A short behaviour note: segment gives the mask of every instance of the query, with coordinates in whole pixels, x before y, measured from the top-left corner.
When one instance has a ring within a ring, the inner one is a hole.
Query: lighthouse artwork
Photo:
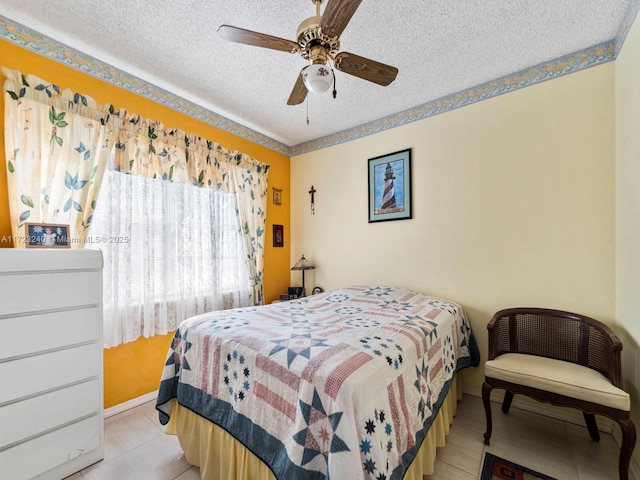
[[[390,163],[387,163],[385,170],[384,182],[383,191],[380,209],[376,209],[378,214],[385,211],[396,209],[396,200],[394,186],[394,179],[396,178]]]
[[[410,149],[369,160],[369,222],[411,218],[410,191]]]
[[[404,162],[401,160],[397,160],[375,166],[376,190],[375,208],[374,212],[376,215],[403,212],[405,207],[404,196]]]

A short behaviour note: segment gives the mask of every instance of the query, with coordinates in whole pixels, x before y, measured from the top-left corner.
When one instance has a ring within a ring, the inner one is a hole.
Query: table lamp
[[[301,258],[290,270],[302,270],[302,297],[306,296],[305,283],[305,271],[317,268],[307,260],[305,258],[303,253]]]

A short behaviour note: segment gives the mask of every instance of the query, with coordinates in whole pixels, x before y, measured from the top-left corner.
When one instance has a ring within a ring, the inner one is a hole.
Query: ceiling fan
[[[340,44],[340,37],[362,0],[328,0],[324,12],[320,16],[320,5],[326,0],[310,0],[316,5],[316,15],[306,19],[299,25],[297,32],[297,42],[228,25],[221,25],[218,29],[219,34],[225,39],[233,42],[299,54],[310,62],[300,73],[288,100],[287,105],[297,105],[304,101],[308,92],[321,93],[328,89],[334,78],[332,69],[326,65],[330,59],[337,70],[386,87],[394,81],[398,72],[397,68],[347,52],[339,52]]]

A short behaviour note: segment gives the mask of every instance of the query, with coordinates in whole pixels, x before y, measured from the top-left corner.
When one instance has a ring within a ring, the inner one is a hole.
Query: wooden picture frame
[[[272,199],[274,204],[277,205],[281,205],[282,203],[282,189],[277,189],[279,188],[272,187],[273,193],[273,195]]]
[[[368,159],[368,223],[396,220],[412,219],[411,166],[411,148]]]
[[[274,223],[273,228],[273,246],[276,247],[283,247],[284,245],[284,230],[283,225],[275,225]]]
[[[69,225],[61,224],[27,223],[25,223],[25,242],[27,248],[70,248]]]

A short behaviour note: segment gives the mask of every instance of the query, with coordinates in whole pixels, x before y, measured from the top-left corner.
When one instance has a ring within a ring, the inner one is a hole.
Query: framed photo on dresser
[[[25,242],[27,248],[70,248],[69,233],[69,225],[59,224],[29,223],[25,223]]]

